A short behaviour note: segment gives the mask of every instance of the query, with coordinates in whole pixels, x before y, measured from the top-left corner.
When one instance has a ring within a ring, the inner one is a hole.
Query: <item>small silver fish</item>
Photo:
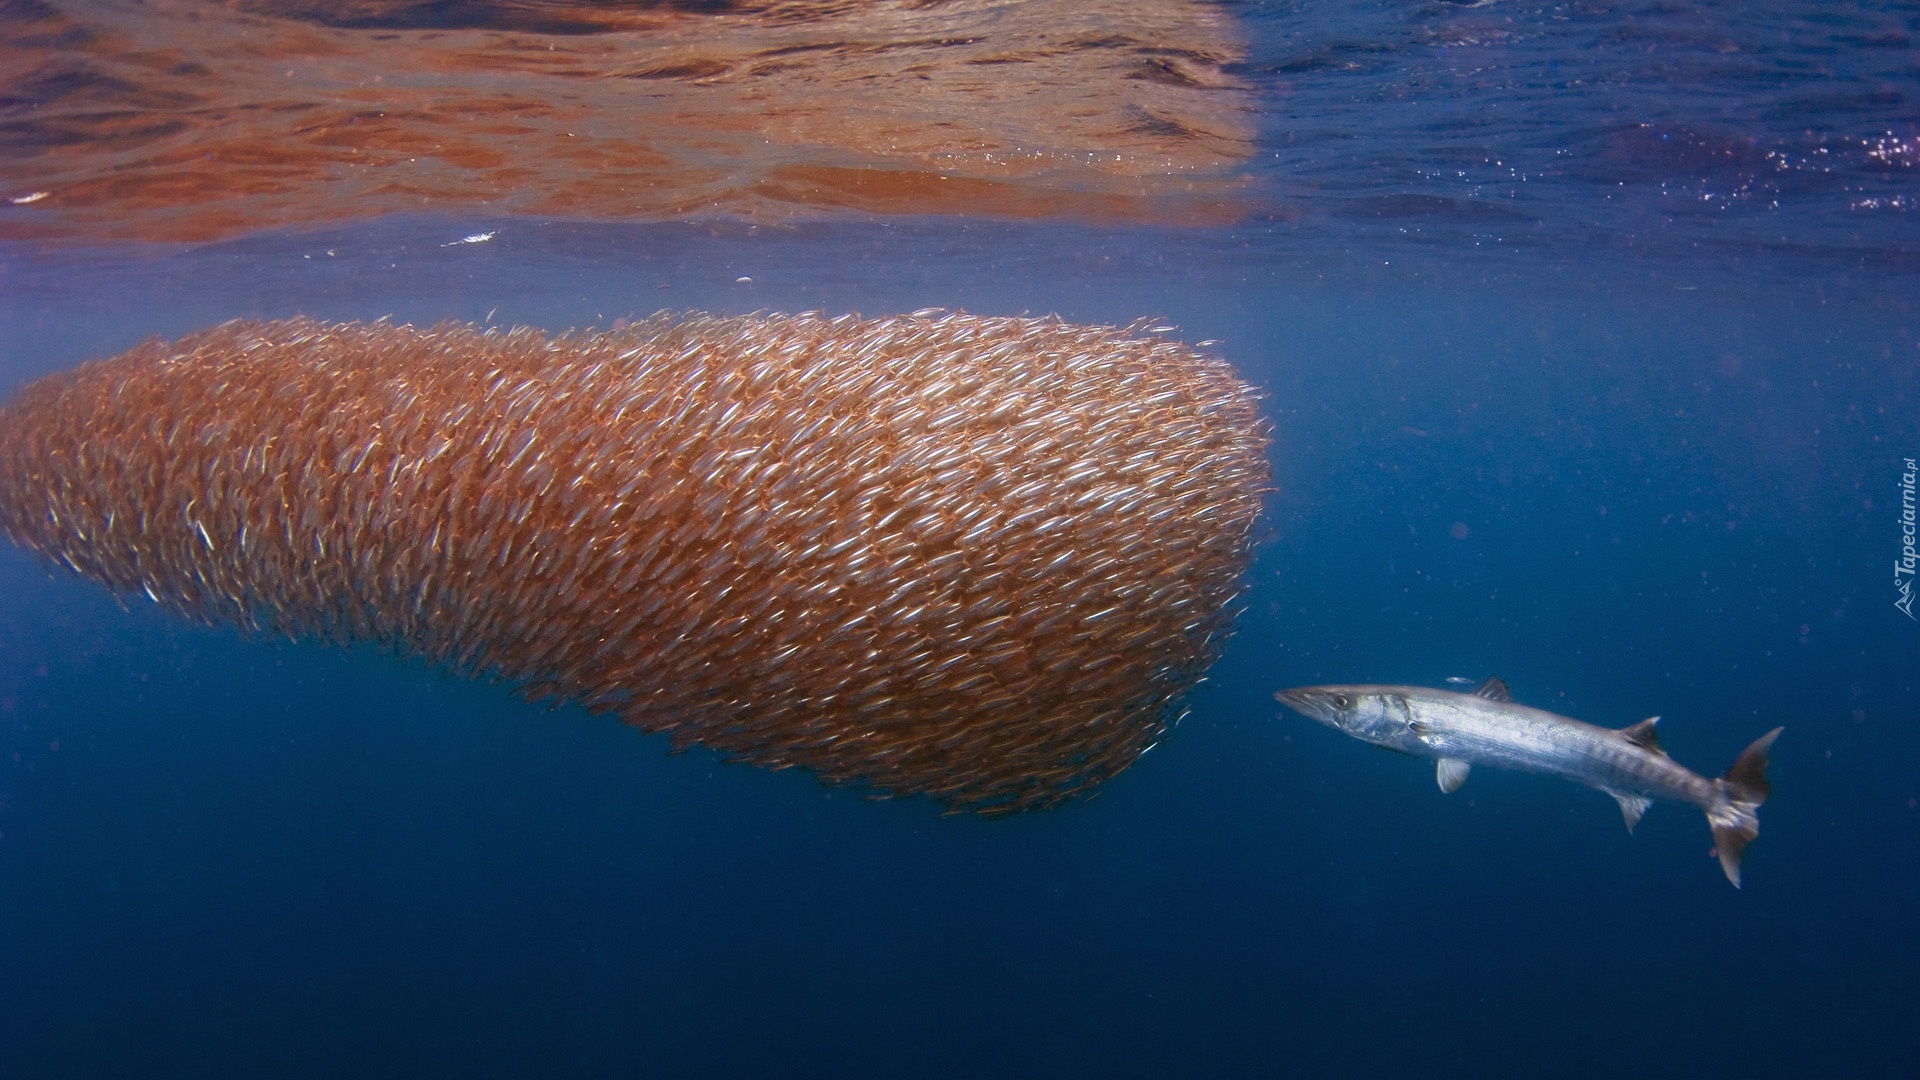
[[[1327,685],[1280,690],[1274,697],[1292,709],[1368,743],[1437,761],[1437,782],[1444,793],[1459,789],[1474,763],[1557,775],[1605,792],[1617,799],[1630,832],[1655,798],[1701,807],[1708,820],[1724,872],[1735,887],[1740,885],[1740,855],[1758,833],[1757,810],[1771,792],[1765,774],[1769,749],[1782,729],[1778,727],[1754,740],[1720,779],[1706,778],[1671,760],[1658,744],[1655,716],[1620,730],[1607,729],[1511,702],[1504,682],[1490,677],[1473,694],[1398,685]]]

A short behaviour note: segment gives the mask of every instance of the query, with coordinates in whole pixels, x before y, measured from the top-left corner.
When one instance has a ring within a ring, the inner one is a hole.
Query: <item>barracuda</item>
[[[1551,774],[1606,792],[1617,800],[1630,833],[1655,798],[1690,804],[1704,811],[1714,836],[1717,856],[1728,879],[1738,888],[1742,852],[1758,833],[1757,809],[1771,792],[1765,775],[1769,749],[1782,729],[1777,727],[1753,741],[1721,778],[1706,778],[1671,760],[1657,742],[1657,716],[1615,731],[1511,702],[1504,682],[1492,677],[1471,693],[1391,685],[1327,685],[1282,690],[1274,696],[1289,708],[1371,744],[1436,761],[1436,778],[1443,793],[1458,790],[1475,764]]]

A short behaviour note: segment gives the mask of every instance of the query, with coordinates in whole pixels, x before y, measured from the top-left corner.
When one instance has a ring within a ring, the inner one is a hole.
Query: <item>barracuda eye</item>
[[[1349,708],[1351,703],[1349,698],[1345,695],[1337,694],[1334,697],[1334,701],[1337,707],[1343,710]]]

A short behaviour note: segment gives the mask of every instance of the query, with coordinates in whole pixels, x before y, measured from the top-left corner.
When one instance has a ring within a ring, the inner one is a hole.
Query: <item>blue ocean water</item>
[[[1252,179],[1269,211],[1204,230],[938,218],[610,224],[410,217],[193,247],[0,248],[0,377],[6,384],[241,315],[598,326],[659,308],[887,313],[933,306],[1121,323],[1156,314],[1217,347],[1268,394],[1276,483],[1239,633],[1176,733],[1088,802],[992,822],[821,788],[803,774],[733,767],[573,709],[549,710],[382,653],[242,638],[129,605],[8,548],[0,561],[0,1076],[591,1076],[1910,1075],[1920,873],[1920,626],[1895,607],[1903,460],[1920,456],[1920,18],[1903,5],[1380,4],[1230,7],[1249,27],[1262,133]],[[1721,878],[1698,812],[1659,804],[1629,837],[1609,798],[1548,778],[1483,770],[1445,796],[1425,763],[1377,752],[1279,709],[1273,690],[1323,680],[1417,683],[1494,674],[1524,702],[1615,727],[1657,713],[1674,758],[1712,775],[1762,730],[1785,724],[1741,891]]]

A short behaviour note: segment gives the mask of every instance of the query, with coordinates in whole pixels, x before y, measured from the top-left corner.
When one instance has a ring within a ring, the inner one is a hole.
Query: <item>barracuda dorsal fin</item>
[[[1498,676],[1490,676],[1473,691],[1472,695],[1494,701],[1507,702],[1511,700],[1507,685]]]
[[[1465,783],[1472,765],[1467,761],[1442,757],[1436,761],[1436,780],[1443,793],[1452,793]]]
[[[1629,742],[1643,749],[1662,756],[1667,756],[1659,740],[1656,728],[1660,716],[1653,716],[1622,729],[1618,733]]]
[[[1652,802],[1650,797],[1631,794],[1611,789],[1601,789],[1615,798],[1619,805],[1629,833],[1633,832],[1639,821]]]

